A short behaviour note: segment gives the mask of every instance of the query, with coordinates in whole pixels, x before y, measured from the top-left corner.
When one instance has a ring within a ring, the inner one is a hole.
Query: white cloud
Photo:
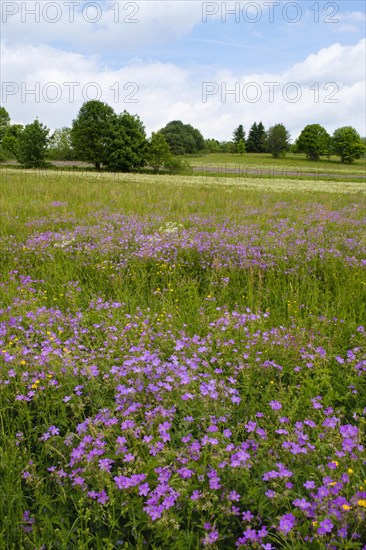
[[[342,13],[338,15],[339,22],[339,26],[337,26],[336,30],[338,33],[351,32],[357,32],[360,30],[364,31],[366,23],[366,14],[358,11],[354,12]]]
[[[334,44],[327,48],[323,48],[315,54],[309,55],[305,61],[297,64],[289,71],[289,76],[296,80],[312,82],[319,81],[340,81],[347,84],[360,80],[365,79],[365,62],[366,40],[360,40],[357,45],[344,46],[339,43]]]
[[[36,116],[51,129],[71,124],[84,100],[94,98],[95,88],[87,83],[95,83],[102,95],[100,99],[110,104],[118,113],[125,109],[130,112],[139,114],[146,126],[148,133],[157,130],[170,120],[180,119],[199,128],[206,137],[215,137],[219,139],[230,139],[234,127],[241,123],[248,129],[252,122],[262,120],[266,127],[283,121],[295,139],[306,124],[318,122],[326,127],[329,132],[343,125],[352,125],[364,136],[365,107],[364,64],[365,40],[353,45],[334,44],[315,53],[281,73],[246,73],[209,66],[183,68],[171,63],[147,63],[137,59],[117,69],[106,66],[98,57],[90,57],[45,46],[2,45],[2,102],[15,122],[26,123],[33,121]],[[208,96],[206,102],[202,101],[202,82],[213,82],[214,95]],[[237,88],[239,95],[228,94],[221,97],[221,91],[225,92],[225,86],[228,91]],[[262,94],[258,103],[250,102],[257,90]],[[274,95],[271,103],[269,82],[280,84],[273,87]],[[39,97],[25,92],[36,87]],[[78,83],[74,88],[74,101],[71,96],[71,82]],[[51,102],[57,92],[62,94],[58,101]],[[299,102],[291,102],[298,92]],[[128,98],[137,102],[128,103]],[[14,82],[12,95],[11,87]]]
[[[81,2],[57,0],[40,2],[32,0],[25,2],[4,0],[0,3],[3,41],[21,44],[50,44],[64,43],[74,51],[85,51],[97,53],[116,51],[127,48],[129,53],[136,51],[141,47],[153,43],[168,43],[190,32],[195,25],[202,22],[202,2],[160,1],[153,0],[145,1],[138,0],[125,2],[108,0],[89,2]]]

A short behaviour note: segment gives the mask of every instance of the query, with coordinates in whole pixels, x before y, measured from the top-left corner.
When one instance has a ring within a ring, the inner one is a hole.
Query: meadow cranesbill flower
[[[270,407],[274,410],[280,410],[282,407],[281,403],[277,401],[274,400],[269,402]]]
[[[243,521],[251,522],[254,518],[254,516],[251,511],[247,510],[249,511],[245,511],[242,513],[242,517]]]
[[[205,536],[202,541],[203,546],[208,546],[213,544],[218,540],[219,536],[219,534],[217,530],[213,528],[210,527],[209,529],[211,529]],[[207,530],[206,526],[205,529]]]
[[[325,519],[319,523],[319,527],[318,527],[317,531],[319,535],[324,535],[333,531],[334,526],[331,520],[327,518]]]
[[[295,516],[293,514],[289,513],[284,515],[280,518],[278,529],[282,532],[286,534],[290,532],[293,528],[295,526],[296,520]]]
[[[22,529],[25,533],[29,533],[28,534],[32,532],[35,521],[35,518],[31,516],[31,511],[27,510],[23,513],[22,522]]]
[[[229,500],[234,501],[236,502],[240,500],[241,496],[235,491],[231,491],[228,496]]]
[[[165,202],[157,215],[146,202],[140,208],[149,214],[138,216],[91,207],[86,221],[75,216],[27,221],[24,242],[11,241],[8,260],[20,268],[0,285],[6,304],[1,311],[0,332],[0,389],[4,412],[4,441],[20,466],[19,498],[31,509],[33,545],[61,544],[60,540],[40,542],[48,512],[69,521],[84,521],[90,510],[95,545],[108,533],[111,544],[119,545],[120,537],[109,518],[119,517],[117,531],[123,523],[125,544],[134,545],[136,531],[146,537],[145,545],[185,547],[188,543],[198,546],[273,548],[293,543],[305,548],[319,540],[330,546],[362,545],[366,496],[359,482],[364,460],[361,433],[363,416],[364,330],[353,326],[361,311],[352,309],[352,327],[341,322],[340,315],[325,317],[319,309],[344,309],[348,290],[359,279],[364,248],[360,222],[349,209],[338,208],[339,198],[328,208],[319,205],[314,194],[305,209],[299,196],[293,204],[280,204],[269,195],[256,209],[240,200],[232,207],[235,218],[207,216],[200,209],[185,217],[179,230],[165,231]],[[333,303],[326,293],[315,292],[329,281],[346,292]],[[304,296],[302,309],[292,296],[284,296],[285,307],[271,295],[291,294],[289,282]],[[53,494],[49,512],[40,510],[39,502],[49,502],[49,489]],[[31,268],[47,276],[39,280],[24,274]],[[63,262],[56,276],[50,264],[58,259]],[[70,546],[78,544],[76,531],[70,530]],[[304,281],[314,291],[307,303]],[[261,314],[260,305],[270,308]]]

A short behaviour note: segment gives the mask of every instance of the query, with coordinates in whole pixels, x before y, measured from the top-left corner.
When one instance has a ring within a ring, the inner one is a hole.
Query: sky
[[[207,139],[230,140],[234,129],[242,123],[247,133],[254,122],[262,121],[266,128],[278,123],[284,123],[294,141],[306,124],[321,123],[330,134],[337,128],[348,125],[355,127],[362,136],[366,135],[365,123],[366,17],[364,0],[314,1],[300,0],[296,2],[281,0],[234,1],[166,0],[124,1],[112,0],[80,1],[72,0],[10,1],[2,0],[0,4],[1,45],[0,54],[0,103],[8,111],[13,122],[27,125],[37,118],[52,130],[71,125],[84,101],[98,99],[112,106],[118,114],[124,110],[140,116],[149,135],[173,120],[180,120],[199,129]]]

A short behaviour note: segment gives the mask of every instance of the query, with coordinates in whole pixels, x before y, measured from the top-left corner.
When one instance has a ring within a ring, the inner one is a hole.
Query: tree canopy
[[[153,169],[154,173],[158,173],[161,166],[167,163],[171,160],[172,155],[170,151],[169,145],[164,136],[161,132],[153,132],[148,144],[147,156],[147,160]]]
[[[72,145],[71,132],[71,128],[63,127],[63,128],[55,130],[50,139],[50,145],[48,151],[48,157],[52,160],[63,160],[70,161],[76,159],[76,152]]]
[[[98,171],[105,162],[106,162],[112,136],[116,116],[113,108],[106,104],[96,100],[92,100],[83,104],[78,114],[77,118],[73,121],[71,133],[71,141],[74,148],[79,159],[93,163]]]
[[[112,129],[106,150],[106,157],[104,161],[106,168],[112,171],[117,171],[128,172],[136,170],[144,166],[146,162],[147,144],[147,140],[144,126],[138,115],[132,115],[125,111],[123,113],[114,117],[113,122]]]
[[[10,124],[10,118],[9,114],[5,108],[4,107],[0,107],[0,146],[7,129]]]
[[[24,129],[23,125],[17,124],[11,124],[6,127],[5,133],[1,142],[1,146],[0,147],[3,158],[16,158],[17,156],[20,136]]]
[[[366,153],[366,138],[361,138],[356,129],[350,126],[339,127],[331,137],[321,124],[312,124],[305,126],[294,144],[290,145],[290,135],[283,123],[274,125],[266,131],[262,122],[251,124],[247,140],[243,124],[239,124],[233,132],[233,141],[220,141],[216,139],[204,139],[200,131],[196,128],[179,120],[173,120],[157,132],[153,132],[148,141],[143,121],[137,116],[124,111],[118,115],[110,105],[97,100],[92,100],[83,104],[70,128],[64,127],[57,129],[49,138],[49,130],[37,120],[25,127],[19,124],[13,124],[5,107],[0,107],[0,162],[15,158],[26,167],[45,166],[45,159],[56,160],[83,160],[93,163],[97,170],[104,168],[110,171],[121,171],[128,172],[140,169],[147,164],[157,173],[162,166],[173,174],[190,168],[176,156],[203,153],[270,153],[274,158],[283,157],[289,150],[293,153],[305,153],[310,160],[318,160],[321,155],[339,155],[341,163],[351,163]]]
[[[284,157],[289,148],[290,135],[285,126],[281,122],[269,128],[268,133],[267,131],[266,148],[267,152],[271,153],[274,158]]]
[[[312,124],[306,126],[301,133],[296,142],[298,152],[304,152],[309,160],[318,160],[320,155],[326,155],[329,149],[330,137],[326,130],[320,124]]]
[[[205,148],[205,141],[200,131],[189,124],[184,124],[182,121],[176,120],[168,123],[165,127],[160,130],[160,132],[165,138],[169,145],[171,152],[175,155],[194,154],[204,150]]]
[[[240,124],[233,132],[233,142],[235,147],[235,151],[238,152],[238,147],[240,142],[244,142],[245,145],[245,133],[244,128],[242,124]]]
[[[221,152],[222,149],[219,141],[215,139],[206,139],[205,142],[205,147],[208,153],[213,153]]]
[[[93,163],[98,171],[103,166],[112,171],[123,171],[128,172],[141,168],[145,163],[147,140],[144,126],[138,115],[132,115],[125,111],[118,116],[109,105],[93,99],[82,106],[77,117],[73,122],[71,133],[71,142],[79,158]]]
[[[237,152],[242,156],[246,151],[246,147],[245,142],[244,140],[240,140],[237,146]]]
[[[346,126],[335,130],[332,139],[332,151],[336,154],[340,156],[342,163],[352,163],[356,159],[360,158],[366,149],[365,144],[356,130],[350,126]]]
[[[17,150],[16,152],[18,161],[25,167],[40,168],[46,165],[45,159],[47,147],[49,142],[49,129],[37,120],[36,120],[31,124],[26,125],[19,137]]]
[[[260,121],[258,125],[255,121],[250,129],[246,143],[246,149],[248,153],[261,153],[265,152],[266,148],[266,132],[263,123]]]

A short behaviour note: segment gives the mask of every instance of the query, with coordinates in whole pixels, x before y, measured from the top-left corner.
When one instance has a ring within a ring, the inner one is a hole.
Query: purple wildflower
[[[293,514],[289,513],[284,515],[280,518],[279,525],[278,529],[285,534],[289,533],[292,529],[296,523],[296,519],[293,515]]]
[[[280,402],[273,400],[274,401],[270,401],[269,404],[273,411],[274,410],[278,410],[282,409],[282,406]]]

